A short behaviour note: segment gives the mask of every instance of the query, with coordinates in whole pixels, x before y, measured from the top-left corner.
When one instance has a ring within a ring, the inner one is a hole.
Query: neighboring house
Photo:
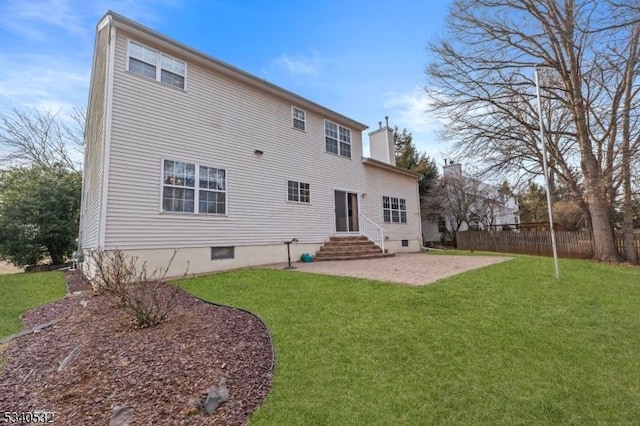
[[[463,188],[467,187],[472,194],[468,194],[470,207],[465,214],[467,218],[461,225],[458,231],[465,231],[470,229],[500,231],[519,229],[519,207],[515,197],[501,193],[498,186],[487,184],[476,180],[463,174],[461,164],[452,162],[443,166],[443,182],[461,180],[465,182],[455,189],[445,188],[445,191],[459,191]],[[450,241],[455,229],[451,213],[443,212],[437,222],[429,221],[422,222],[423,239],[425,243],[444,241]],[[445,206],[445,210],[452,208],[449,206]],[[449,196],[455,200],[456,195]],[[466,204],[461,202],[460,206]]]
[[[372,157],[363,159],[362,134],[366,126],[162,35],[110,11],[97,26],[87,120],[85,160],[79,245],[85,256],[85,268],[92,268],[92,251],[120,249],[146,263],[148,271],[165,265],[178,248],[170,275],[183,274],[189,263],[189,272],[195,273],[287,261],[286,241],[298,239],[291,247],[292,258],[317,251],[330,237],[366,234],[391,253],[421,250],[421,230],[417,183],[419,176],[396,167],[393,152],[393,130],[386,126],[369,133]],[[377,237],[378,227],[383,228],[385,237]]]

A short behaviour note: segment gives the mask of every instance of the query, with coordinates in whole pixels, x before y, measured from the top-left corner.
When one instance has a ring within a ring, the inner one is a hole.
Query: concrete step
[[[395,256],[395,254],[385,253],[377,253],[379,254],[355,255],[351,255],[347,254],[343,255],[321,256],[316,256],[316,261],[344,260],[370,259],[382,258],[391,257]]]
[[[353,246],[364,246],[375,245],[372,241],[366,240],[347,240],[343,241],[330,241],[326,243],[325,242],[325,246],[334,246],[338,247]]]
[[[379,251],[373,251],[349,252],[351,251],[343,252],[318,252],[316,253],[316,257],[321,257],[344,256],[361,256],[374,255],[383,254],[382,251],[378,250]]]
[[[316,253],[316,260],[343,260],[368,259],[394,256],[383,251],[381,248],[364,236],[347,236],[345,237],[331,237]]]
[[[370,245],[347,246],[340,246],[328,245],[322,246],[320,250],[327,251],[358,251],[377,250],[381,250],[377,245],[372,244]]]
[[[363,236],[342,236],[338,237],[334,236],[330,237],[330,241],[369,241],[367,237]]]

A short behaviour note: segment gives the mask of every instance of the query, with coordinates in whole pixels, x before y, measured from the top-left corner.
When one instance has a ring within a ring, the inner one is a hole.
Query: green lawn
[[[252,416],[252,424],[357,424],[637,424],[640,417],[640,269],[616,267],[575,260],[560,260],[561,282],[554,281],[551,259],[522,256],[501,264],[459,275],[426,287],[411,287],[364,280],[314,275],[288,271],[247,270],[183,280],[179,283],[191,292],[203,298],[252,310],[265,320],[273,333],[277,356],[275,384],[265,404]]]
[[[41,273],[0,274],[0,338],[19,332],[22,326],[18,316],[31,308],[62,298],[66,292],[63,272],[43,272]]]

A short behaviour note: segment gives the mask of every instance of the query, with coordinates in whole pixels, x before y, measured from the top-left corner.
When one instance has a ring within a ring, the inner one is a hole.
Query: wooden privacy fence
[[[457,245],[458,249],[489,251],[512,253],[530,254],[546,256],[552,256],[552,249],[550,231],[504,232],[472,231],[464,231],[457,234]],[[593,258],[593,242],[591,232],[587,231],[555,231],[558,257],[575,258]],[[622,235],[616,235],[616,245],[620,253],[624,255],[624,244]],[[634,244],[636,252],[640,258],[640,235],[636,235]]]

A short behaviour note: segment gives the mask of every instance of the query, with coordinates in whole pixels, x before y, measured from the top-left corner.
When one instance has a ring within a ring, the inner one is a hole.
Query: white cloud
[[[287,54],[283,54],[276,59],[276,63],[283,67],[291,74],[300,76],[311,75],[315,75],[319,72],[320,64],[320,56],[315,50],[309,55],[301,55],[291,56]]]
[[[0,26],[14,33],[30,38],[40,39],[45,38],[46,29],[41,24],[61,28],[73,35],[87,35],[91,33],[93,27],[87,27],[78,4],[74,4],[69,0],[9,0],[0,8]]]
[[[93,3],[93,10],[100,17],[109,10],[127,17],[132,20],[149,24],[164,19],[158,11],[162,7],[179,7],[186,1],[182,0],[96,0],[88,3]],[[94,22],[91,28],[93,29],[98,22]]]
[[[6,57],[0,56],[0,60],[4,65],[0,70],[0,101],[8,106],[28,105],[32,106],[85,104],[87,95],[90,75],[89,63],[81,65],[73,61],[69,62],[60,59],[56,56],[38,55],[21,55],[10,60]]]
[[[435,117],[435,114],[429,112],[432,101],[422,87],[417,86],[410,90],[405,92],[390,92],[385,94],[383,104],[386,111],[390,117],[390,125],[396,125],[401,129],[406,128],[413,136],[413,140],[419,150],[424,151],[439,164],[442,158],[448,158],[447,151],[452,147],[438,140],[438,132],[442,127],[443,121]]]
[[[5,0],[0,5],[0,27],[13,33],[26,38],[46,41],[51,33],[52,27],[74,36],[92,38],[98,21],[109,9],[135,20],[142,20],[146,22],[153,22],[160,19],[160,14],[154,11],[163,6],[178,7],[184,0],[94,0],[90,1],[74,0]]]
[[[398,123],[399,127],[403,128],[406,127],[408,131],[413,132],[427,133],[437,131],[440,125],[440,121],[432,117],[428,111],[430,104],[430,100],[424,90],[419,86],[410,91],[402,93],[395,92],[386,94],[384,103],[384,107],[392,112],[393,121]]]
[[[24,106],[66,110],[71,105],[87,103],[94,33],[98,21],[109,9],[135,20],[142,20],[148,23],[161,19],[161,6],[178,7],[184,0],[94,0],[90,1],[74,0],[0,0],[0,28],[7,33],[0,41],[3,45],[0,56],[0,107],[19,107]]]

